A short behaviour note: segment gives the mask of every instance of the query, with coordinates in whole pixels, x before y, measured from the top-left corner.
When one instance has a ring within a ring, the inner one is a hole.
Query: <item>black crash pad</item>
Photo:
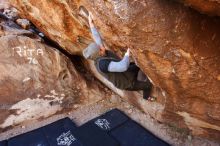
[[[50,145],[51,146],[61,146],[59,145],[68,146],[81,146],[81,144],[79,140],[77,140],[73,134],[73,130],[74,132],[75,128],[77,128],[75,124],[68,118],[64,118],[64,119],[59,120],[42,128],[47,139]]]
[[[0,146],[7,146],[7,141],[5,140],[0,142]]]
[[[128,121],[119,127],[111,131],[110,134],[116,139],[120,142],[120,146],[170,146],[167,143],[161,140],[148,131],[146,130],[141,126],[135,122],[131,120]]]
[[[53,123],[33,131],[17,136],[8,140],[8,146],[59,146],[82,146],[78,140],[74,137],[73,132],[76,127],[76,125],[68,118],[64,118]]]
[[[102,115],[86,123],[87,124],[94,124],[102,130],[107,131],[109,131],[119,126],[124,123],[128,120],[130,119],[123,113],[117,109],[112,109],[114,110],[109,111]]]
[[[168,144],[158,138],[138,124],[134,121],[133,121],[123,113],[116,109],[114,109],[88,122],[77,128],[75,124],[68,118],[65,118],[48,125],[32,131],[12,138],[7,141],[0,142],[0,146],[61,146],[168,146]]]
[[[81,126],[74,131],[74,134],[78,140],[79,138],[81,142],[82,142],[83,146],[119,146],[119,143],[105,132],[105,131],[99,129],[95,124],[91,123],[88,123]]]
[[[114,109],[110,111],[96,118],[95,118],[84,124],[76,130],[75,136],[79,138],[83,144],[85,146],[117,146],[120,144],[108,134],[109,131],[117,127],[126,122],[129,118],[124,114],[120,111],[116,109]]]
[[[42,130],[42,128],[35,130],[18,136],[14,137],[10,139],[9,138],[8,145],[9,146],[39,146],[37,145],[44,146],[50,146]]]

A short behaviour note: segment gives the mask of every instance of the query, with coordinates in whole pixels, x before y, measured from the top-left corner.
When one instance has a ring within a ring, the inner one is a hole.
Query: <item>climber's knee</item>
[[[138,71],[137,80],[140,81],[147,81],[147,76],[140,70]]]

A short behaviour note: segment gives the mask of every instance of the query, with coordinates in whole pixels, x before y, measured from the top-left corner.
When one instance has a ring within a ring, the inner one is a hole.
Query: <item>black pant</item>
[[[128,70],[136,72],[136,80],[135,80],[133,85],[132,87],[127,89],[127,90],[132,91],[143,90],[143,97],[144,99],[148,99],[151,93],[152,85],[150,81],[149,80],[148,78],[147,81],[138,81],[137,78],[138,73],[140,69],[133,63],[131,63],[128,69]]]
[[[144,99],[148,99],[151,93],[152,85],[150,82],[151,81],[147,81],[145,82],[136,80],[134,83],[133,87],[126,90],[132,91],[143,90],[143,97]]]

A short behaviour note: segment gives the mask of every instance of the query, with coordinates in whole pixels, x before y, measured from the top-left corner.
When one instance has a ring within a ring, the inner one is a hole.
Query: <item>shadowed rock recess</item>
[[[176,0],[181,2],[183,3],[187,6],[188,6],[192,7],[198,10],[203,13],[206,13],[210,15],[215,15],[220,16],[220,0]]]
[[[161,95],[157,103],[152,109],[152,116],[159,121],[181,129],[187,129],[194,135],[200,136],[219,141],[220,133],[220,49],[220,18],[201,14],[196,11],[186,7],[182,4],[169,0],[140,0],[136,1],[128,0],[39,0],[31,0],[27,1],[21,0],[10,0],[13,5],[18,9],[23,17],[28,19],[38,27],[46,36],[55,41],[63,48],[72,54],[80,55],[82,51],[92,40],[87,25],[87,21],[79,15],[78,7],[83,6],[93,13],[95,23],[99,29],[106,43],[110,48],[119,53],[124,51],[124,47],[130,47],[133,55],[141,69],[150,77],[156,87],[160,87]],[[219,1],[201,1],[201,5],[192,0],[185,0],[186,4],[189,4],[203,12],[211,13],[219,15]],[[148,104],[137,104],[141,108],[145,108]],[[163,107],[158,112],[157,110],[159,106]],[[23,38],[17,37],[16,42]],[[209,2],[214,5],[204,5]],[[24,41],[30,40],[23,37]],[[134,100],[139,100],[139,98],[134,98]],[[68,81],[72,80],[73,78],[68,79]]]

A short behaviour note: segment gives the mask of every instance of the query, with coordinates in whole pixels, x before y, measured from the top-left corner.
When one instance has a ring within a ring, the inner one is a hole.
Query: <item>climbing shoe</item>
[[[145,100],[147,100],[151,102],[153,102],[157,100],[157,98],[152,96],[150,96]]]

